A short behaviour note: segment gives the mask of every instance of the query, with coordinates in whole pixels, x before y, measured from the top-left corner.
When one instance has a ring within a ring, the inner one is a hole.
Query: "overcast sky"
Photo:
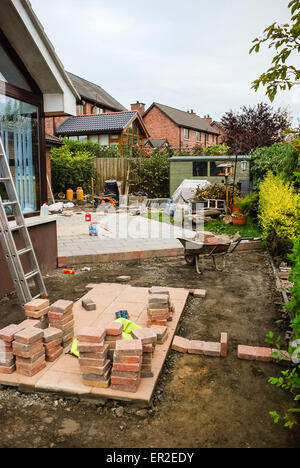
[[[289,0],[152,0],[50,0],[31,0],[32,5],[66,69],[101,86],[128,109],[135,100],[146,103],[147,108],[154,101],[184,110],[194,109],[200,117],[208,114],[218,121],[227,110],[237,110],[243,105],[254,105],[262,101],[269,102],[262,91],[257,93],[251,90],[251,82],[267,69],[273,56],[265,47],[260,54],[248,55],[252,40],[274,21],[285,22],[290,20],[288,5]],[[279,94],[273,105],[277,107],[287,107],[295,119],[300,118],[300,89]]]

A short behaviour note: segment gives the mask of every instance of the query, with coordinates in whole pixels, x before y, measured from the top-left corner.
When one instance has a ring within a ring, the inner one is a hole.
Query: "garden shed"
[[[225,178],[223,174],[222,176],[223,170],[217,166],[224,162],[233,163],[233,175],[229,177],[229,183],[233,184],[233,180],[236,166],[236,175],[235,182],[240,185],[243,193],[248,193],[251,191],[250,170],[250,164],[251,158],[249,155],[243,156],[233,156],[224,155],[222,156],[178,156],[170,158],[170,194],[173,194],[185,179],[194,180],[206,180],[213,184],[221,184],[225,182]]]

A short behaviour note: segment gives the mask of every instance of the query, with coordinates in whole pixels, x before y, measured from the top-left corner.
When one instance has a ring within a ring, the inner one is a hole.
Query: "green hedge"
[[[169,154],[162,154],[154,151],[150,157],[129,158],[130,168],[130,190],[132,193],[141,191],[147,193],[149,198],[165,198],[169,197]]]

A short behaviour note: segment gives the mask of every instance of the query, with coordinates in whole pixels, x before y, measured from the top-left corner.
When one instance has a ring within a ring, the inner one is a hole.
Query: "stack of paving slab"
[[[90,328],[88,327],[81,330],[77,336],[78,340],[78,350],[80,354],[79,363],[84,385],[92,387],[105,388],[109,387],[112,362],[108,357],[109,346],[104,343],[106,332],[105,328]]]
[[[144,378],[153,377],[152,364],[152,359],[154,354],[155,348],[157,341],[157,335],[152,329],[146,328],[143,328],[132,331],[132,337],[136,340],[140,340],[142,344],[143,351],[142,360],[141,377]]]
[[[14,334],[14,340],[12,344],[13,349],[13,353],[16,357],[16,370],[19,374],[30,377],[34,376],[46,367],[45,352],[43,345],[43,330],[32,327],[33,328],[28,327]]]
[[[111,389],[113,390],[136,393],[139,387],[141,380],[143,350],[143,346],[141,340],[123,340],[121,341],[117,341],[114,356],[113,367],[111,379]]]
[[[174,310],[174,306],[170,303],[170,294],[168,288],[158,287],[152,287],[149,291],[149,295],[147,313],[148,318],[147,325],[149,327],[153,325],[166,326],[168,321],[172,320]]]
[[[63,348],[69,347],[72,343],[74,336],[74,325],[75,323],[73,313],[73,301],[59,300],[51,305],[48,314],[50,327],[53,328],[59,329],[63,332],[62,337],[62,342]]]
[[[48,318],[49,306],[50,304],[48,299],[36,299],[24,305],[25,310],[25,314],[28,319],[32,320],[36,320],[40,324],[40,328],[44,329],[48,327]]]
[[[14,340],[15,333],[16,333],[22,330],[20,326],[13,324],[6,327],[1,330],[0,331],[0,374],[12,374],[16,369],[16,361],[13,352],[12,344]]]
[[[167,326],[155,325],[151,325],[150,328],[152,330],[156,333],[157,337],[157,344],[161,345],[165,343],[169,336]]]
[[[113,360],[113,357],[116,346],[117,341],[118,341],[122,340],[123,324],[124,323],[115,322],[111,322],[111,323],[105,326],[106,332],[105,340],[105,344],[108,345],[108,355],[109,359]]]
[[[63,337],[63,331],[55,328],[50,327],[44,331],[43,337],[43,341],[46,357],[46,361],[53,362],[57,360],[63,353],[62,341]]]

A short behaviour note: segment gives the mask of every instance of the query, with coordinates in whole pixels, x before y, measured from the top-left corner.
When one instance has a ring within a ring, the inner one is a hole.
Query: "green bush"
[[[75,191],[79,186],[82,187],[85,193],[90,193],[92,180],[96,178],[96,173],[91,156],[88,152],[78,152],[74,155],[66,144],[59,148],[53,148],[50,155],[51,163],[51,167],[52,187],[54,194],[61,192],[65,193],[67,189],[71,188]]]
[[[137,192],[146,192],[150,198],[165,198],[169,197],[169,155],[160,153],[156,151],[152,153],[151,157],[137,158],[129,158],[130,168],[130,190],[132,193]]]
[[[298,163],[298,154],[296,149],[291,144],[286,144],[276,143],[269,147],[264,147],[256,149],[251,155],[251,174],[253,178],[254,188],[257,189],[269,171],[270,171],[276,175],[281,175],[286,180],[294,180],[294,173],[297,169]]]
[[[118,145],[106,146],[102,146],[98,144],[89,141],[85,142],[76,141],[65,138],[63,141],[64,145],[69,149],[71,155],[73,156],[79,153],[84,153],[88,154],[92,158],[116,158],[121,156]]]
[[[263,239],[273,252],[286,253],[290,251],[293,243],[297,238],[297,227],[299,219],[299,214],[300,194],[297,194],[294,190],[293,184],[289,182],[285,182],[282,177],[272,174],[270,171],[260,186],[259,213],[258,217]]]

